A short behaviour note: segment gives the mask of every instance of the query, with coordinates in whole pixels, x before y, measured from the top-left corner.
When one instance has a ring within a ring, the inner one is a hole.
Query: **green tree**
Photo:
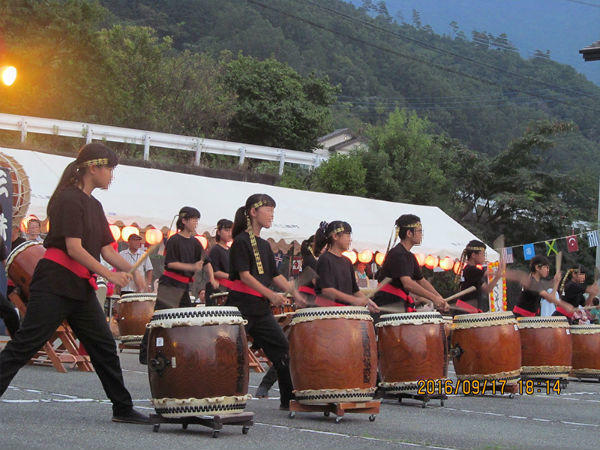
[[[362,166],[362,156],[358,153],[352,153],[347,155],[341,154],[335,154],[330,157],[329,160],[323,163],[313,172],[311,183],[311,188],[318,191],[345,195],[364,196],[367,192],[365,185],[365,178],[367,174],[367,170]]]
[[[317,138],[328,131],[331,126],[331,116],[329,105],[333,103],[338,89],[330,85],[326,78],[320,78],[313,74],[303,77],[289,66],[272,58],[261,61],[252,57],[240,55],[228,63],[223,77],[225,85],[235,93],[237,97],[235,112],[230,124],[230,138],[233,140],[269,146],[309,151],[317,146]]]

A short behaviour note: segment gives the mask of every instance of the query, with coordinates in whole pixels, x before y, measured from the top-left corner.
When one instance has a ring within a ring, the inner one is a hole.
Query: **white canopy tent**
[[[261,236],[277,241],[300,242],[313,234],[321,220],[344,220],[350,223],[353,229],[353,248],[359,250],[385,251],[395,219],[402,214],[411,213],[421,217],[424,230],[423,244],[412,251],[444,257],[459,258],[467,242],[477,238],[437,207],[396,203],[356,197],[297,190],[255,183],[235,181],[136,167],[119,165],[115,170],[113,183],[108,191],[97,191],[93,194],[102,202],[110,224],[119,221],[127,225],[134,223],[142,228],[151,225],[157,228],[169,227],[174,216],[183,205],[198,207],[202,214],[198,229],[199,233],[209,232],[214,235],[215,223],[222,218],[233,219],[236,209],[243,204],[248,196],[254,193],[267,193],[277,201],[274,224],[269,230],[264,230]],[[47,203],[64,169],[72,158],[24,150],[0,148],[0,152],[14,157],[23,167],[29,178],[32,192],[29,212],[43,220],[46,216]],[[496,261],[499,255],[491,249],[487,254],[489,260]]]

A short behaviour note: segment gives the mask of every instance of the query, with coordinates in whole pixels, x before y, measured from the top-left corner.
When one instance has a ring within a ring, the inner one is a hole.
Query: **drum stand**
[[[217,438],[224,425],[242,425],[242,434],[247,434],[250,426],[254,424],[254,412],[242,412],[242,413],[218,415],[212,415],[193,417],[171,418],[164,417],[158,414],[150,414],[150,421],[153,425],[153,432],[158,432],[161,424],[165,423],[182,425],[182,429],[186,430],[190,424],[195,424],[204,426],[213,429],[212,437]]]
[[[296,416],[296,412],[322,412],[325,417],[329,417],[331,412],[336,415],[335,422],[340,423],[345,413],[354,413],[369,414],[369,421],[373,422],[380,410],[381,401],[375,400],[363,402],[332,403],[317,405],[308,405],[299,403],[295,400],[291,400],[289,407],[289,418],[293,419]]]
[[[384,394],[383,397],[385,399],[397,399],[400,404],[403,399],[411,399],[416,400],[422,402],[421,408],[425,408],[430,400],[440,400],[440,406],[444,408],[444,402],[448,399],[447,395],[443,394],[422,394],[400,393],[396,393],[392,394]]]

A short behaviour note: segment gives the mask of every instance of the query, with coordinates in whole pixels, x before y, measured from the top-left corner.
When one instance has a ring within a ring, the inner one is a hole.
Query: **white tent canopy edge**
[[[131,166],[119,165],[114,172],[114,181],[108,191],[95,191],[94,195],[102,202],[109,222],[121,221],[126,224],[136,223],[141,227],[152,225],[157,228],[168,227],[180,208],[185,205],[194,206],[202,212],[197,232],[214,234],[216,222],[222,218],[233,219],[236,209],[243,204],[248,196],[255,193],[267,193],[277,201],[273,226],[260,235],[266,238],[291,242],[304,240],[316,230],[321,220],[344,220],[350,223],[353,229],[352,247],[357,250],[385,251],[394,222],[399,215],[411,213],[420,217],[424,227],[424,237],[422,245],[414,248],[415,252],[445,257],[459,258],[467,242],[478,238],[437,207],[397,203],[357,197],[290,189],[268,185],[199,176]],[[65,167],[73,158],[25,150],[5,148],[0,147],[0,151],[15,158],[23,167],[30,180],[31,190],[31,205],[28,212],[42,219],[46,217],[47,203]],[[498,259],[497,251],[487,250],[488,260],[494,261]]]

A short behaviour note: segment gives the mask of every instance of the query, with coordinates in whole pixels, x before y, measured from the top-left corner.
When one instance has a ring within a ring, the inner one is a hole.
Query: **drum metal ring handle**
[[[449,353],[452,358],[459,359],[464,352],[464,350],[459,346],[461,345],[457,344],[450,348]]]
[[[167,367],[171,366],[171,361],[160,352],[155,358],[150,360],[150,369],[156,371],[159,376],[162,376],[163,372],[165,371]]]

